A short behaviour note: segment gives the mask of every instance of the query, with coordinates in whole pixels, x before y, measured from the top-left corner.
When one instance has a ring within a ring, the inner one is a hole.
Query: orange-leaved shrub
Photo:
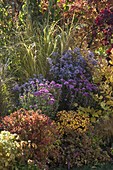
[[[17,111],[16,111],[8,116],[5,116],[2,120],[2,128],[11,132],[11,133],[15,133],[19,135],[21,140],[24,141],[25,145],[25,148],[24,153],[27,158],[34,161],[36,164],[41,165],[45,165],[49,162],[49,158],[50,156],[55,160],[56,156],[57,158],[57,153],[58,153],[56,148],[54,144],[58,142],[57,138],[58,134],[57,127],[54,121],[52,121],[49,117],[42,114],[40,110],[34,111],[33,110],[27,111],[25,109],[21,109]],[[26,150],[26,144],[28,147]]]
[[[58,126],[59,130],[62,135],[61,142],[61,154],[62,152],[60,159],[62,164],[67,164],[68,168],[70,168],[74,166],[81,166],[85,164],[95,164],[99,162],[102,162],[110,160],[110,158],[107,153],[106,151],[103,151],[99,144],[100,144],[100,140],[96,134],[94,132],[94,127],[91,125],[89,117],[82,114],[78,113],[74,111],[59,111],[57,115]]]

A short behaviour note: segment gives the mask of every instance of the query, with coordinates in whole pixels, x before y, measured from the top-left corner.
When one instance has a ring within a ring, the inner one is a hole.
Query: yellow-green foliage
[[[105,143],[108,147],[112,147],[113,141],[113,115],[109,115],[109,116],[104,117],[98,121],[95,127],[95,131],[98,135],[100,139],[101,138],[102,141],[105,146]]]
[[[101,59],[100,64],[99,62],[99,67],[97,68],[93,78],[94,78],[95,83],[99,84],[99,94],[97,94],[94,96],[96,101],[97,101],[101,108],[100,109],[104,112],[101,114],[105,115],[109,115],[113,113],[113,66],[108,65],[108,61],[107,63],[106,59]]]
[[[90,122],[92,123],[96,123],[97,120],[102,117],[102,110],[95,109],[90,107],[85,108],[80,106],[80,108],[79,106],[77,112],[80,114],[87,116],[90,118]]]
[[[67,133],[71,130],[75,131],[73,132],[78,132],[82,133],[86,131],[88,127],[89,123],[89,119],[88,116],[84,115],[82,115],[74,111],[68,111],[68,112],[64,110],[65,111],[62,111],[58,112],[57,116],[59,120],[58,125],[62,130],[63,133]]]
[[[76,165],[79,166],[81,166],[85,164],[93,164],[104,161],[109,160],[109,155],[108,157],[107,152],[102,151],[101,147],[98,145],[100,144],[98,138],[99,137],[94,134],[94,129],[90,122],[90,118],[86,115],[84,113],[84,115],[78,112],[72,111],[59,111],[57,115],[58,121],[58,128],[62,135],[61,140],[61,159],[60,157],[61,163],[68,164],[68,166],[72,167]]]
[[[12,169],[14,168],[16,163],[16,159],[19,153],[19,148],[20,146],[18,142],[17,143],[18,136],[15,134],[11,134],[10,132],[6,131],[1,131],[0,136],[0,170],[7,170]]]

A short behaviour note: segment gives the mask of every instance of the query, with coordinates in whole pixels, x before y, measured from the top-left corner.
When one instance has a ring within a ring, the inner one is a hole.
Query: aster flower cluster
[[[73,51],[69,50],[62,54],[62,56],[52,60],[52,59],[49,58],[50,70],[50,76],[55,82],[63,84],[62,85],[62,90],[61,105],[62,109],[68,109],[72,108],[74,103],[76,103],[83,106],[87,106],[90,105],[91,99],[91,93],[97,91],[97,87],[92,82],[91,68],[90,68],[88,63],[86,59],[81,55],[80,50],[79,48],[75,48]],[[91,52],[88,53],[88,58],[89,62],[95,65],[96,63]]]
[[[62,85],[54,82],[55,81],[47,81],[46,79],[42,79],[34,78],[35,79],[31,79],[27,82],[22,85],[17,87],[18,86],[14,87],[17,89],[14,89],[19,91],[19,105],[23,108],[27,109],[27,110],[31,109],[35,110],[39,109],[43,111],[43,113],[44,113],[51,117],[54,117],[55,112],[56,112],[59,105],[59,101],[61,92],[61,89]]]

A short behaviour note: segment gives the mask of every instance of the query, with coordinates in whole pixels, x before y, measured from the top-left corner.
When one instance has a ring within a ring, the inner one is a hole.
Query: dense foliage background
[[[103,164],[112,163],[113,159],[113,68],[113,2],[110,0],[75,0],[77,1],[68,0],[1,0],[0,7],[1,28],[0,41],[0,115],[1,119],[0,124],[0,155],[1,159],[0,164],[0,169],[9,170],[18,169],[39,170],[52,170],[57,168],[70,169],[82,167],[87,164],[86,168],[97,167]]]

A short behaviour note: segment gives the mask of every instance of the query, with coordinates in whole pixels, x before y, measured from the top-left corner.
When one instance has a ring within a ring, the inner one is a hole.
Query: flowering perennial
[[[31,79],[27,82],[22,85],[18,88],[19,94],[19,105],[24,108],[28,110],[31,109],[36,110],[41,109],[43,112],[51,117],[53,117],[55,116],[51,114],[53,113],[55,114],[55,113],[57,110],[59,103],[60,96],[61,92],[61,89],[62,85],[54,82],[55,81],[52,81],[50,82],[44,79],[40,80],[41,79],[33,78],[35,79]]]
[[[74,103],[78,103],[79,105],[88,106],[92,100],[91,99],[91,93],[97,91],[97,86],[93,84],[92,79],[91,71],[89,64],[95,65],[96,63],[96,59],[95,61],[93,53],[89,52],[87,57],[89,61],[89,63],[87,61],[81,54],[79,48],[75,48],[73,51],[69,50],[62,54],[62,56],[52,60],[52,59],[49,58],[50,70],[50,76],[55,82],[63,84],[62,85],[62,93],[61,104],[62,102],[61,108],[64,109],[68,109],[72,108]]]

